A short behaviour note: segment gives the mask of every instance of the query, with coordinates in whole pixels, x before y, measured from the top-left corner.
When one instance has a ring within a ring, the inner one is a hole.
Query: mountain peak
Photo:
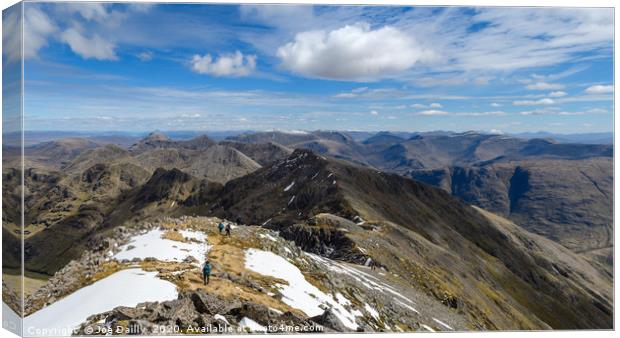
[[[163,132],[157,131],[153,131],[155,132],[151,132],[147,137],[142,140],[144,141],[168,141],[169,139]]]

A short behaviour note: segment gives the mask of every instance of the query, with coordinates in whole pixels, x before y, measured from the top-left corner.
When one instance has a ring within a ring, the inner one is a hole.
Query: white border
[[[616,2],[611,0],[592,0],[588,1],[578,0],[565,0],[561,1],[545,0],[504,0],[500,2],[496,0],[469,0],[465,1],[453,0],[388,0],[384,1],[378,0],[286,0],[247,0],[238,2],[222,0],[210,0],[203,3],[253,3],[276,4],[288,3],[295,4],[327,4],[362,5],[366,4],[375,5],[443,6],[493,6],[508,7],[515,6],[526,7],[530,6],[535,7],[555,6],[560,7],[616,7]],[[475,336],[519,338],[523,337],[544,335],[546,337],[562,337],[567,336],[579,338],[587,338],[610,337],[614,336],[615,331],[581,331],[544,331],[530,332],[526,331],[510,332],[487,332],[443,333],[455,337]],[[620,122],[615,117],[615,103],[618,97],[618,91],[614,91],[614,178],[616,177],[619,161],[615,151],[617,147],[615,132],[618,128]],[[408,333],[388,334],[364,334],[368,337],[387,338],[403,338],[422,333]],[[617,218],[620,202],[615,197],[615,193],[620,186],[619,181],[614,179],[614,222]],[[200,1],[185,1],[179,0],[157,1],[139,1],[113,1],[117,2],[148,2],[171,3],[200,3]],[[618,59],[615,50],[615,38],[614,40],[614,86],[619,70],[615,66]],[[0,0],[2,10],[18,2],[13,0]],[[2,337],[18,337],[11,332],[1,329],[0,333]],[[341,338],[343,334],[319,334],[323,338]],[[614,303],[614,328],[618,318],[618,312]],[[618,22],[618,10],[614,11],[615,22]],[[618,233],[614,231],[614,242],[618,242]],[[618,36],[619,25],[615,25],[615,36]],[[614,292],[618,285],[614,280]],[[614,251],[614,258],[616,257],[617,247]],[[290,335],[277,335],[282,338]],[[84,0],[90,2],[102,2],[100,1]],[[0,106],[3,101],[0,97]],[[616,271],[614,266],[614,277]],[[2,130],[0,125],[0,135]],[[0,137],[0,147],[2,142]]]

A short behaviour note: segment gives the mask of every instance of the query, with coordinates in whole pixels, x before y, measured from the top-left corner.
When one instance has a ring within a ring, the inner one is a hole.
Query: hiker
[[[227,223],[225,229],[227,237],[228,236],[232,235],[231,234],[231,227],[230,223]]]
[[[221,221],[218,225],[219,233],[221,234],[225,227],[224,223],[222,222]]]
[[[203,281],[204,285],[206,285],[210,282],[209,281],[211,270],[211,266],[209,260],[207,260],[203,266],[202,272],[203,274]]]

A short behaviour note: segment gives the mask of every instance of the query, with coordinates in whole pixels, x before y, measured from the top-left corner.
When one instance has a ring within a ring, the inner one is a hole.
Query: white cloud
[[[21,21],[22,16],[18,6],[10,7],[5,10],[3,14],[2,27],[3,59],[3,64],[22,60],[21,59],[21,34],[18,28],[22,26]]]
[[[354,98],[358,96],[358,94],[354,93],[341,93],[337,94],[333,97],[340,98]]]
[[[47,14],[46,14],[37,7],[31,6],[26,6],[24,17],[24,58],[32,58],[37,57],[39,49],[47,45],[49,36],[58,30],[56,26]]]
[[[153,53],[150,51],[145,51],[138,54],[137,57],[139,60],[144,62],[151,61],[153,58]]]
[[[461,11],[454,10],[445,20],[456,25],[460,21],[464,27],[459,29],[445,29],[444,40],[447,48],[443,49],[447,55],[455,55],[453,68],[468,70],[493,70],[508,71],[533,67],[543,67],[581,58],[580,52],[593,51],[598,55],[611,56],[613,45],[613,10],[605,8],[496,8],[480,8],[471,20],[460,20]],[[429,30],[435,27],[428,23],[429,28],[421,27],[424,35],[441,43]],[[476,23],[484,24],[484,28],[467,34],[467,27]],[[459,40],[457,45],[448,45]],[[437,19],[433,17],[429,21]]]
[[[562,112],[558,112],[557,115],[564,116],[570,116],[585,115],[585,113],[583,112],[574,112],[560,111]]]
[[[590,108],[592,109],[588,109],[587,112],[593,114],[603,114],[609,112],[605,109],[599,108]]]
[[[542,91],[547,90],[554,90],[563,89],[564,87],[563,85],[559,84],[550,83],[544,82],[535,82],[537,83],[530,84],[525,87],[529,90],[538,90]]]
[[[90,2],[92,3],[66,3],[62,4],[64,10],[70,13],[79,13],[84,19],[89,20],[94,20],[101,21],[107,18],[108,14],[106,8],[106,4],[100,3]]]
[[[555,91],[548,94],[549,97],[563,97],[567,95],[567,93],[563,91]]]
[[[81,56],[85,59],[89,59],[91,58],[99,60],[116,60],[118,59],[115,53],[115,45],[96,34],[94,34],[90,37],[86,37],[79,31],[75,28],[70,28],[61,33],[60,40],[68,44],[73,52]]]
[[[501,107],[502,105],[502,104],[494,102],[490,104],[490,106],[495,107]]]
[[[294,41],[281,46],[277,52],[285,69],[304,76],[342,80],[371,80],[393,75],[411,68],[416,62],[433,59],[434,53],[420,46],[413,38],[396,28],[388,26],[373,30],[365,22],[353,25],[347,25],[341,28],[330,31],[319,30],[302,32],[296,35]]]
[[[194,71],[201,74],[207,74],[215,76],[234,76],[232,77],[246,76],[252,73],[256,67],[256,55],[244,55],[239,51],[237,51],[233,54],[220,55],[216,60],[209,54],[202,56],[198,55],[194,55],[191,61],[192,69]]]
[[[517,114],[525,116],[536,115],[546,115],[567,116],[576,116],[593,114],[597,114],[600,112],[590,111],[592,110],[584,111],[563,111],[544,108],[540,108],[542,109],[537,109],[529,111],[522,111]]]
[[[490,111],[488,112],[471,112],[455,113],[455,115],[466,116],[502,116],[506,115],[506,113],[502,111]]]
[[[472,112],[450,112],[438,110],[427,110],[415,113],[413,115],[432,116],[446,115],[457,116],[470,116],[474,117],[487,116],[504,116],[508,113],[501,111],[494,111]]]
[[[441,104],[437,103],[432,103],[428,106],[431,108],[435,108],[433,109],[439,108],[443,108],[443,106]]]
[[[449,113],[445,111],[437,110],[426,110],[420,112],[414,113],[414,115],[425,116],[437,116],[448,115]]]
[[[544,99],[534,100],[528,100],[514,101],[513,104],[515,106],[525,106],[546,105],[551,105],[555,103],[556,102],[552,99],[548,98],[542,98]]]
[[[379,114],[379,112],[375,110],[373,110],[369,113],[374,116],[378,116]]]
[[[613,93],[614,89],[613,85],[595,85],[587,88],[585,91],[588,94],[606,94]]]
[[[423,104],[412,104],[411,107],[417,109],[422,109],[427,108],[427,106]]]

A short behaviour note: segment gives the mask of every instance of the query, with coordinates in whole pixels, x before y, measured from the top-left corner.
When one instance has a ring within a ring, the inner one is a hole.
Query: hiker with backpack
[[[203,281],[204,285],[207,285],[209,282],[211,270],[211,265],[209,261],[210,260],[206,260],[205,264],[204,264],[202,269],[203,277]]]
[[[227,237],[228,236],[232,235],[231,234],[231,227],[230,223],[227,223],[225,229]]]
[[[225,228],[225,226],[223,222],[220,222],[218,225],[218,229],[220,234],[222,234],[222,232]]]

